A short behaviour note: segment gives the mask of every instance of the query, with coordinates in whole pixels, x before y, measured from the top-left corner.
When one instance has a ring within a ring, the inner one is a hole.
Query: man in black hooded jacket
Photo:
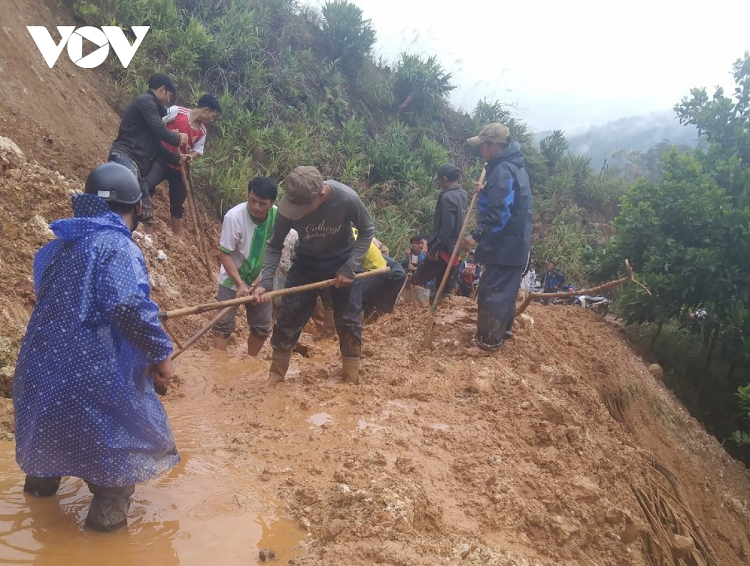
[[[162,140],[174,146],[188,144],[188,135],[169,130],[162,120],[162,116],[166,115],[166,109],[175,93],[175,88],[170,78],[158,72],[149,78],[149,91],[135,97],[122,116],[117,137],[112,144],[108,160],[128,167],[138,180],[142,190],[142,215],[140,219],[145,226],[146,231],[150,231],[153,223],[153,207],[146,178],[157,155],[169,164],[183,166],[189,161],[189,156],[176,154],[163,147]]]
[[[481,154],[485,161],[486,182],[483,186],[475,183],[475,190],[481,190],[477,203],[478,225],[464,241],[464,248],[470,250],[476,247],[476,262],[485,266],[478,292],[478,314],[476,344],[483,350],[491,351],[499,349],[505,340],[510,337],[515,314],[515,301],[525,267],[529,259],[532,221],[532,199],[528,174],[524,168],[525,160],[518,143],[511,143],[509,130],[504,124],[493,123],[484,127],[478,135],[467,140],[468,145],[479,145]]]

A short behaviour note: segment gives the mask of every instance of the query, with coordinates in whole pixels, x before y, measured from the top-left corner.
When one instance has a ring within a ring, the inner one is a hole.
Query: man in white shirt
[[[221,264],[217,300],[222,301],[249,295],[259,282],[266,248],[266,243],[273,232],[277,209],[274,203],[277,196],[277,188],[271,179],[264,177],[256,177],[248,184],[248,200],[235,206],[225,214],[219,245],[219,252]],[[272,307],[271,302],[262,304],[245,304],[247,320],[250,331],[247,342],[248,355],[257,356],[271,331]],[[221,350],[227,350],[230,337],[235,329],[235,318],[240,306],[235,306],[213,326],[214,347]]]

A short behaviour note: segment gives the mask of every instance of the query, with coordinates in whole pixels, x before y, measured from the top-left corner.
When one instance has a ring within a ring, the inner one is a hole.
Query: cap
[[[322,175],[316,167],[310,166],[299,166],[287,175],[285,182],[285,194],[278,205],[278,213],[292,220],[296,220],[302,218],[306,213],[309,207],[316,199],[322,191],[324,181]]]
[[[441,166],[437,171],[436,175],[438,179],[444,177],[452,181],[456,181],[459,177],[461,172],[459,168],[451,163],[448,163]]]
[[[492,123],[483,127],[481,131],[477,136],[467,139],[467,144],[474,146],[479,145],[485,142],[503,143],[507,143],[510,136],[510,131],[503,123]]]

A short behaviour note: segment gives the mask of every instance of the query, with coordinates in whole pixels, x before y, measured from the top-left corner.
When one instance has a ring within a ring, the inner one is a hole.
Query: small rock
[[[162,261],[166,261],[168,258],[166,254],[163,250],[158,250],[156,256],[157,259]]]
[[[663,368],[658,364],[654,363],[654,364],[649,365],[648,369],[649,371],[655,379],[662,379],[663,375]]]
[[[571,536],[577,533],[581,530],[581,526],[580,521],[570,518],[557,515],[550,518],[550,522],[552,527],[559,542],[562,543],[566,542]]]
[[[686,558],[692,551],[696,547],[692,538],[671,533],[670,534],[670,542],[673,558],[677,560]]]
[[[339,520],[332,520],[326,527],[324,531],[323,538],[328,541],[332,541],[333,540],[344,531],[344,523]]]
[[[615,525],[620,523],[625,519],[625,514],[622,510],[615,507],[613,507],[606,510],[603,521],[611,525]]]
[[[274,550],[270,549],[262,549],[259,553],[259,557],[262,562],[270,561],[272,560],[276,560],[276,554]]]
[[[13,141],[8,138],[0,136],[0,171],[4,171],[8,169],[20,168],[26,161],[26,157],[18,146]]]
[[[624,544],[628,545],[634,542],[644,533],[648,532],[648,528],[644,523],[639,520],[626,515],[626,524],[623,531],[620,535],[620,539]]]

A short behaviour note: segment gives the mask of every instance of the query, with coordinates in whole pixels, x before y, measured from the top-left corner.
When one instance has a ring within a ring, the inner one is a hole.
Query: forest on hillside
[[[497,101],[481,100],[469,115],[452,107],[447,98],[456,83],[435,55],[404,53],[395,61],[377,60],[372,52],[377,32],[355,4],[344,0],[329,0],[318,10],[287,0],[59,0],[81,24],[121,26],[128,34],[132,21],[152,28],[127,70],[110,60],[108,71],[119,111],[144,87],[148,75],[166,71],[178,83],[178,104],[192,105],[204,91],[217,95],[225,111],[211,132],[205,156],[194,167],[202,198],[211,204],[216,217],[244,198],[248,179],[265,174],[282,185],[286,174],[298,165],[316,165],[325,175],[355,187],[374,215],[378,237],[398,256],[412,234],[429,230],[438,189],[433,175],[440,165],[451,160],[464,171],[464,186],[470,186],[483,167],[464,141],[492,121],[505,122],[526,156],[535,199],[533,255],[539,263],[552,258],[579,287],[617,276],[627,256],[652,294],[630,287],[616,297],[618,310],[649,357],[666,367],[665,380],[709,429],[737,453],[750,437],[740,430],[750,430],[750,171],[750,56],[734,63],[735,93],[696,88],[674,107],[679,122],[695,129],[705,142],[698,148],[664,144],[627,155],[628,167],[594,168],[590,157],[573,154],[563,131],[554,131],[536,143],[528,127]],[[689,316],[702,308],[707,315],[696,321]]]

